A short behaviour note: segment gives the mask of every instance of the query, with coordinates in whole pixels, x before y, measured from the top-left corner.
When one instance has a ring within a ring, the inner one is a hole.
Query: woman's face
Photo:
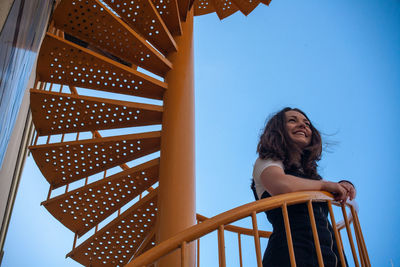
[[[297,111],[293,110],[292,110],[285,112],[286,122],[286,129],[289,136],[293,142],[297,144],[300,148],[303,148],[309,145],[311,141],[312,131],[310,127],[310,123],[308,119],[301,113]]]

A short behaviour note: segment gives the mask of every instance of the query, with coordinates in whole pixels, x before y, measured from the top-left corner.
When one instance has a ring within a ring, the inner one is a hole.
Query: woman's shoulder
[[[276,165],[282,168],[283,168],[283,162],[280,160],[275,160],[270,158],[266,158],[262,159],[263,158],[257,158],[255,162],[254,167],[259,166],[267,166]]]
[[[254,165],[253,172],[253,178],[258,178],[261,174],[263,171],[265,169],[271,166],[276,166],[281,168],[284,169],[284,167],[283,162],[279,160],[275,160],[270,158],[260,159],[262,158],[257,158]]]

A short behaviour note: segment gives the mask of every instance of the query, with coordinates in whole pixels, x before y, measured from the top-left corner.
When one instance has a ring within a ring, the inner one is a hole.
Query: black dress
[[[288,211],[292,238],[296,263],[297,267],[311,267],[318,266],[318,262],[307,205],[307,203],[288,206]],[[266,211],[267,218],[273,227],[273,232],[270,237],[263,259],[263,267],[282,267],[291,266],[287,243],[283,217],[281,208]],[[328,219],[328,214],[329,210],[327,204],[322,202],[313,202],[313,208],[324,264],[327,267],[342,267],[340,260],[333,229]],[[288,174],[303,178],[298,172],[285,172]],[[261,198],[266,198],[272,196],[265,190]],[[252,188],[256,200],[258,200],[254,185]]]

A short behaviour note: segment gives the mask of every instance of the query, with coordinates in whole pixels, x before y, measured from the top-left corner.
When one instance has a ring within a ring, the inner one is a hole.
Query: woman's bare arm
[[[348,196],[348,192],[345,187],[338,183],[322,180],[315,180],[305,179],[290,175],[285,174],[281,167],[274,166],[270,166],[265,169],[261,174],[260,178],[262,183],[264,187],[272,196],[287,193],[301,191],[313,190],[320,191],[320,190],[325,191],[332,192],[335,196],[335,200],[340,201],[346,201]]]

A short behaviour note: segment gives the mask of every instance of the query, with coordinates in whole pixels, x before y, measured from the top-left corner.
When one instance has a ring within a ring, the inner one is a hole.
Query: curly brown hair
[[[306,114],[299,109],[295,108],[286,107],[272,116],[268,121],[257,145],[257,152],[261,159],[269,158],[282,161],[286,172],[297,171],[309,178],[314,179],[321,179],[317,171],[317,161],[321,159],[322,143],[320,133],[310,122],[310,128],[312,132],[311,141],[309,145],[303,149],[300,148],[292,141],[287,132],[286,125],[286,118],[285,113],[288,111],[296,111],[301,113],[309,120]]]

